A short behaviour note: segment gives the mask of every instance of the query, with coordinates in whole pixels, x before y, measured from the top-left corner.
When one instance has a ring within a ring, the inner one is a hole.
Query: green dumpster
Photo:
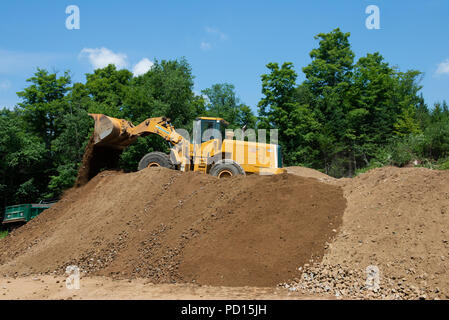
[[[18,222],[27,222],[29,221],[51,206],[51,202],[46,204],[22,204],[10,206],[6,207],[5,210],[3,220],[3,224]]]

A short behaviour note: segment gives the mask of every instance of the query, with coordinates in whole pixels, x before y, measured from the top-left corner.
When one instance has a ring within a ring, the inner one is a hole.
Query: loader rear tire
[[[169,155],[166,154],[161,152],[152,152],[147,154],[139,161],[138,168],[139,171],[144,169],[148,167],[163,167],[171,169],[174,169],[174,165],[170,159]]]
[[[213,165],[209,173],[213,176],[215,176],[219,178],[226,178],[239,175],[245,175],[245,173],[241,166],[236,163],[235,161],[231,160],[222,160]]]

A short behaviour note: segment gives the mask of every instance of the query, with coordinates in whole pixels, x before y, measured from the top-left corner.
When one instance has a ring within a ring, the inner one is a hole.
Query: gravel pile
[[[418,285],[411,283],[405,278],[387,277],[382,274],[382,270],[377,269],[371,265],[364,270],[358,269],[352,270],[349,266],[335,265],[328,265],[317,263],[311,265],[306,264],[298,269],[302,272],[301,278],[293,280],[292,282],[279,284],[282,287],[305,294],[322,295],[332,295],[337,298],[346,299],[378,299],[399,300],[410,299],[415,300],[419,299],[423,300],[428,299],[448,299],[449,295],[441,292],[439,288],[432,288]],[[429,277],[426,273],[420,276],[424,280]]]

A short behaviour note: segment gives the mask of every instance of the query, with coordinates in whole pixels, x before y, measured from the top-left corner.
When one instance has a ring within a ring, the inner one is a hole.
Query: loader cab
[[[225,130],[229,123],[222,118],[204,117],[197,117],[194,123],[193,130],[193,144],[201,144],[207,141],[214,139],[219,139],[221,142],[225,137]]]

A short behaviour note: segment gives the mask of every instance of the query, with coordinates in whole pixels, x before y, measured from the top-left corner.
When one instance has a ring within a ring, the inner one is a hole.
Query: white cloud
[[[134,76],[138,76],[144,74],[149,70],[150,70],[154,63],[149,60],[150,59],[144,58],[138,62],[133,68],[133,74]]]
[[[8,90],[11,86],[11,85],[10,81],[6,80],[2,80],[4,81],[0,81],[0,90]]]
[[[228,39],[228,35],[219,30],[219,29],[207,26],[206,25],[205,30],[208,35],[207,38],[206,36],[207,41],[202,41],[200,45],[200,47],[203,51],[207,51],[212,49],[218,41],[224,41]]]
[[[212,34],[217,36],[222,40],[227,40],[228,38],[228,36],[224,33],[222,32],[218,29],[210,27],[206,27],[205,29],[207,33]]]
[[[436,69],[436,74],[449,74],[449,58],[439,64],[437,70]]]
[[[200,47],[202,50],[206,51],[211,49],[212,47],[211,43],[207,42],[203,42],[205,41],[201,42]]]
[[[94,68],[94,69],[103,68],[111,64],[115,65],[118,69],[125,68],[128,64],[127,55],[122,53],[115,53],[107,48],[101,47],[103,48],[84,48],[80,53],[80,57],[86,56]]]

